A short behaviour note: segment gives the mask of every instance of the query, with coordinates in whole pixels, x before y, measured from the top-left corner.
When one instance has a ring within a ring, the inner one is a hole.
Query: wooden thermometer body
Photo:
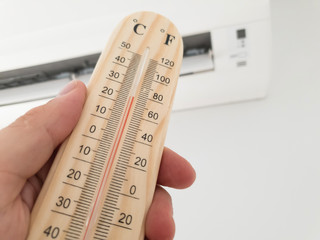
[[[32,240],[39,239],[144,239],[145,217],[153,197],[169,118],[183,54],[182,40],[175,26],[167,18],[151,12],[139,12],[126,17],[117,27],[111,37],[97,64],[89,84],[87,99],[80,120],[70,136],[61,146],[31,215],[31,224],[28,239]]]

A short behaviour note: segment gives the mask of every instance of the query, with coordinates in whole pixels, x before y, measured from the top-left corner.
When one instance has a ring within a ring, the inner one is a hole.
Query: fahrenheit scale
[[[174,25],[164,17],[152,12],[138,12],[125,18],[114,31],[108,44],[100,57],[88,86],[88,96],[80,120],[68,139],[62,144],[32,212],[30,229],[28,239],[108,239],[127,240],[144,239],[144,221],[154,193],[168,122],[182,59],[183,49],[182,39]]]

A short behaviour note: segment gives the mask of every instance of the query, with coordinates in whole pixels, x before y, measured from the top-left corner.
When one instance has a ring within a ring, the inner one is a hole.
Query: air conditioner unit
[[[1,35],[0,42],[0,106],[10,105],[54,97],[70,79],[77,78],[87,83],[101,51],[104,47],[110,34],[120,20],[128,14],[135,11],[148,10],[157,12],[171,19],[180,31],[184,42],[184,57],[174,105],[176,110],[261,98],[266,96],[269,79],[270,37],[269,0],[250,0],[238,1],[234,0],[162,1],[120,1],[111,3],[104,1],[91,2],[87,1],[67,1],[58,0],[44,3],[28,1],[17,8],[18,1],[7,1],[7,7],[3,4],[0,16],[1,23],[11,22],[0,26]],[[45,8],[47,12],[41,18],[37,17]],[[27,13],[29,18],[20,17]],[[14,11],[14,17],[10,17]]]

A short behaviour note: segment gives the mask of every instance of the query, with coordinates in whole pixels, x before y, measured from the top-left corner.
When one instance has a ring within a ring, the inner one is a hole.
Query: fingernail
[[[74,80],[70,82],[59,92],[58,96],[61,96],[65,95],[70,92],[74,89],[76,85],[76,81]]]

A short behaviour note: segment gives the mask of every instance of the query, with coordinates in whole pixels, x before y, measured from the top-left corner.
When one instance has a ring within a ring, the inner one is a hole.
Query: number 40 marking
[[[45,237],[53,238],[51,239],[56,239],[59,235],[60,231],[59,227],[54,227],[51,225],[45,229],[43,233],[47,236]]]

